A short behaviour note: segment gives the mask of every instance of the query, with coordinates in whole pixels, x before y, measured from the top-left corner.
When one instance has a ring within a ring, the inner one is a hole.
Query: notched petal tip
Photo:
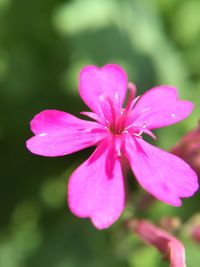
[[[83,219],[87,219],[90,220],[94,227],[98,230],[104,230],[110,227],[118,220],[121,215],[121,213],[118,213],[118,215],[113,217],[111,216],[105,216],[100,210],[99,214],[97,210],[92,214],[83,214],[83,213],[78,211],[76,207],[74,207],[73,200],[71,202],[71,197],[68,197],[68,207],[71,212],[72,213],[76,216]],[[70,188],[70,186],[67,187]],[[124,207],[123,208],[124,210]]]
[[[111,69],[112,70],[110,71],[115,70],[122,73],[122,75],[124,75],[125,76],[127,81],[128,81],[128,79],[127,75],[125,71],[120,65],[111,63],[109,63],[101,67],[99,67],[95,65],[88,65],[84,67],[80,70],[80,76],[85,74],[86,73],[94,70],[95,71],[106,71]]]
[[[193,109],[193,103],[189,101],[179,99],[177,91],[175,87],[170,86],[166,86],[162,86],[154,87],[143,94],[137,102],[134,108],[132,115],[132,121],[137,124],[140,125],[146,124],[149,129],[154,129],[170,125],[178,122],[184,119],[190,115]]]
[[[26,145],[29,150],[33,153],[38,155],[51,157],[58,156],[62,156],[76,152],[83,149],[97,144],[100,140],[104,138],[107,133],[102,125],[99,123],[80,119],[68,113],[62,111],[56,110],[44,110],[38,114],[32,119],[31,124],[31,128],[35,135],[27,141]]]
[[[100,115],[104,117],[102,108],[99,102],[99,95],[105,95],[114,104],[118,101],[118,110],[122,105],[126,94],[128,79],[126,73],[119,65],[113,64],[108,64],[100,68],[93,65],[87,66],[83,68],[80,72],[79,87],[79,92],[81,97],[91,110]]]
[[[136,139],[129,138],[126,143],[126,155],[129,160],[132,169],[138,181],[143,188],[155,197],[160,200],[164,202],[173,206],[181,206],[181,199],[193,196],[198,188],[198,178],[196,174],[186,162],[174,155],[162,150],[155,147],[149,144],[143,140],[138,138]]]
[[[66,116],[70,116],[73,117],[72,115],[62,111],[51,109],[46,109],[48,110],[44,110],[35,115],[30,122],[30,126],[31,130],[34,134],[39,134],[44,132],[53,130],[54,126],[63,123]]]
[[[43,137],[42,134],[40,134],[32,137],[26,141],[26,148],[32,153],[36,155],[48,157],[53,157],[62,156],[66,155],[62,149],[58,150],[60,149],[56,148],[56,144],[54,147],[53,143],[49,142],[49,138],[48,136],[46,141],[45,139],[46,133]],[[43,138],[44,136],[44,140],[43,142]]]
[[[114,177],[110,177],[106,169],[106,163],[108,159],[108,153],[107,142],[100,144],[90,158],[74,171],[69,180],[68,189],[68,204],[70,209],[72,213],[82,218],[89,218],[97,229],[103,229],[107,228],[113,224],[120,216],[124,208],[125,201],[124,186],[124,182],[121,168],[119,159],[116,159],[113,167],[113,171]],[[102,147],[104,148],[102,153]]]

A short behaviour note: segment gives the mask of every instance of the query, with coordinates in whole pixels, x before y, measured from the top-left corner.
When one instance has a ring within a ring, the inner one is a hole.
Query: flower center
[[[110,132],[114,135],[119,135],[123,132],[124,128],[123,117],[122,118],[123,112],[122,110],[122,115],[118,118],[117,119],[115,118],[117,120],[113,120],[113,122],[109,124],[108,128]]]
[[[139,96],[135,98],[135,94],[136,90],[135,85],[129,82],[128,87],[130,91],[128,98],[128,100],[125,108],[121,108],[119,102],[119,98],[118,91],[115,92],[115,96],[114,101],[112,100],[107,96],[103,94],[101,95],[99,99],[101,103],[101,109],[103,114],[102,114],[105,119],[106,126],[110,133],[115,136],[118,136],[124,133],[128,133],[133,136],[142,138],[142,134],[144,133],[150,136],[154,139],[156,139],[155,135],[148,129],[146,124],[141,125],[137,125],[133,122],[129,122],[128,123],[129,119],[130,112],[133,112],[134,107],[136,104],[139,98]]]

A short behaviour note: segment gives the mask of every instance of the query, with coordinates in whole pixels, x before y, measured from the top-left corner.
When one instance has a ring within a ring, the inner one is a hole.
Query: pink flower
[[[176,89],[168,86],[162,86],[153,88],[140,97],[134,99],[135,87],[129,83],[130,94],[126,108],[122,107],[127,91],[127,75],[119,65],[109,64],[100,69],[95,66],[88,66],[82,69],[80,74],[79,91],[80,95],[92,112],[81,112],[96,121],[86,121],[64,112],[56,110],[45,110],[35,116],[31,122],[31,130],[36,135],[27,141],[27,148],[33,153],[44,156],[63,156],[91,146],[97,146],[96,150],[83,164],[78,167],[70,177],[68,191],[68,200],[71,211],[76,215],[84,218],[89,217],[98,229],[107,228],[118,219],[124,208],[125,203],[124,180],[121,161],[124,157],[128,160],[136,178],[142,187],[155,197],[164,202],[176,206],[181,206],[181,198],[192,196],[198,188],[197,176],[191,168],[182,160],[176,156],[152,146],[142,139],[142,133],[155,137],[151,130],[175,123],[185,118],[191,113],[193,106],[190,102],[178,99]]]
[[[129,228],[148,244],[153,246],[156,247],[163,257],[163,258],[168,260],[170,263],[170,267],[186,267],[185,260],[185,251],[184,247],[180,241],[167,232],[145,220],[137,221],[139,220],[135,220],[131,221],[131,219],[128,223]]]

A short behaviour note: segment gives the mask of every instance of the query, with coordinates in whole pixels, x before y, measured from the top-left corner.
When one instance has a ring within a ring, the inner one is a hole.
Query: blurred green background
[[[91,149],[60,158],[44,158],[31,154],[25,147],[25,142],[32,134],[29,128],[29,122],[34,115],[45,109],[60,109],[77,115],[86,108],[78,95],[77,85],[80,68],[88,64],[94,64],[101,66],[107,63],[121,64],[127,71],[130,80],[137,84],[139,94],[158,84],[170,84],[178,87],[181,97],[195,102],[196,108],[193,114],[183,122],[157,131],[158,139],[155,143],[165,149],[169,149],[188,131],[196,126],[200,110],[200,0],[84,0],[67,1],[63,0],[0,0],[0,141],[1,152],[0,185],[0,267],[7,267],[111,267],[144,267],[169,266],[162,261],[158,252],[146,246],[123,227],[123,218],[135,212],[136,216],[148,218],[157,223],[161,216],[179,215],[185,223],[194,214],[200,210],[200,197],[198,193],[194,198],[185,200],[182,208],[174,208],[156,201],[147,211],[134,211],[137,196],[140,192],[137,184],[132,182],[132,193],[125,212],[121,219],[108,230],[96,231],[89,221],[77,218],[70,213],[67,206],[67,180],[74,169],[91,153]],[[188,267],[200,267],[200,246],[191,241],[182,230],[180,239],[185,243]]]

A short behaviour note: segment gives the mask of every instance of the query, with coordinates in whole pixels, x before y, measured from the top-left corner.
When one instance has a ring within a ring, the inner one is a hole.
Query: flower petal
[[[126,155],[130,162],[131,167],[138,181],[143,188],[155,197],[164,202],[174,206],[181,206],[181,197],[190,197],[197,191],[198,187],[198,179],[196,173],[192,170],[190,166],[181,159],[174,155],[159,149],[149,144],[143,140],[139,138],[134,139],[127,135],[125,147],[126,151]]]
[[[193,109],[193,105],[191,102],[184,100],[179,100],[176,88],[168,86],[160,86],[151,89],[141,96],[137,102],[130,115],[129,124],[133,123],[138,126],[145,126],[149,129],[153,129],[162,127],[176,123],[181,120],[189,116]]]
[[[124,70],[118,65],[112,64],[108,64],[102,68],[98,68],[95,66],[88,66],[82,69],[80,74],[80,78],[79,89],[80,95],[89,108],[96,113],[104,117],[101,104],[100,98],[101,96],[106,97],[113,103],[117,105],[118,103],[119,108],[121,107],[123,102],[125,98],[127,87],[127,76]]]
[[[120,161],[115,152],[113,147],[108,145],[108,141],[103,141],[97,148],[90,158],[83,163],[70,177],[68,189],[68,200],[71,211],[77,216],[85,218],[89,217],[97,229],[107,228],[117,220],[124,208],[124,184]]]
[[[28,140],[26,143],[28,149],[33,153],[44,156],[61,156],[75,152],[87,147],[94,145],[106,135],[106,132],[103,127],[99,123],[88,121],[82,120],[70,114],[61,111],[55,110],[45,110],[35,116],[31,122],[31,129],[36,135]]]

